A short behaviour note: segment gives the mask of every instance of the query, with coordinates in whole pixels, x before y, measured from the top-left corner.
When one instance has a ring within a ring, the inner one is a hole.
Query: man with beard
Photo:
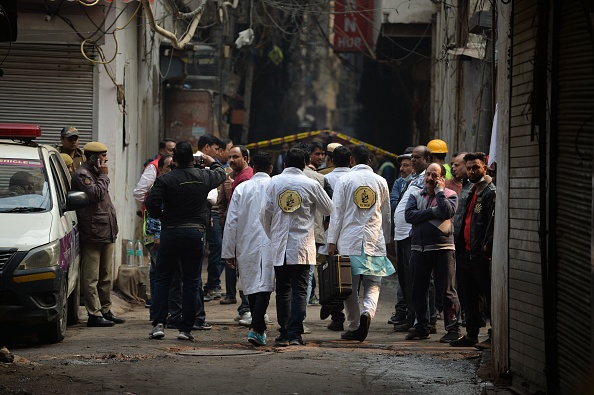
[[[245,146],[241,145],[237,145],[232,147],[229,153],[229,165],[233,171],[233,181],[230,188],[229,199],[230,203],[234,192],[238,185],[252,178],[254,171],[249,165],[249,152]],[[232,302],[235,297],[237,278],[237,271],[235,267],[227,264],[225,268],[226,284],[226,295],[232,295],[232,299],[227,301],[227,297],[220,302],[223,304],[234,304],[228,302]],[[237,310],[238,313],[235,319],[240,325],[249,326],[252,320],[250,309],[249,301],[241,289],[239,292],[241,303]]]
[[[259,152],[254,155],[253,160],[256,173],[249,181],[240,184],[234,190],[228,213],[223,240],[222,257],[226,259],[227,266],[240,272],[244,293],[249,300],[249,310],[251,314],[249,325],[251,330],[248,336],[248,341],[257,346],[266,346],[266,311],[268,307],[271,293],[274,288],[274,269],[270,259],[270,242],[259,220],[261,200],[271,179],[269,175],[272,171],[272,156],[265,152]]]
[[[493,238],[495,202],[496,190],[491,178],[487,174],[486,156],[481,151],[464,155],[469,179],[472,184],[463,212],[464,216],[459,228],[455,229],[456,235],[456,249],[458,266],[466,287],[466,327],[467,335],[449,344],[455,347],[466,347],[473,346],[482,349],[491,347],[491,330],[489,330],[489,338],[484,342],[478,344],[478,336],[481,326],[485,326],[485,317],[490,309],[491,295],[491,282],[490,273]]]

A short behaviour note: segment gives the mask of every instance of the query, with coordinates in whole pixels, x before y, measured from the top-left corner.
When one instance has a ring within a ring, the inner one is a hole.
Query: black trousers
[[[269,303],[271,292],[259,292],[253,294],[247,295],[249,302],[252,320],[250,327],[252,330],[261,334],[264,333],[267,328],[264,316],[265,316]]]
[[[457,253],[457,263],[463,280],[465,284],[466,314],[466,329],[468,337],[477,338],[481,327],[486,326],[486,317],[490,315],[491,297],[491,275],[490,262],[485,258],[471,258],[469,252]]]

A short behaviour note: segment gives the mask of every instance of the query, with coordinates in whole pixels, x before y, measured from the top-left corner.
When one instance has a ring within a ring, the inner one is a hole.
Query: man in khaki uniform
[[[61,132],[61,146],[58,147],[59,152],[69,155],[72,159],[73,163],[73,170],[75,171],[86,159],[82,150],[78,147],[79,143],[79,132],[75,127],[71,126],[69,127],[64,127]]]
[[[116,323],[124,323],[123,319],[116,317],[110,310],[111,305],[112,273],[114,245],[118,231],[115,209],[108,191],[109,183],[107,161],[107,147],[98,141],[85,144],[84,153],[87,159],[75,172],[72,183],[73,189],[85,192],[89,199],[88,207],[77,211],[79,226],[82,256],[81,277],[81,290],[86,308],[89,316],[87,326],[94,327],[101,327],[112,326]]]

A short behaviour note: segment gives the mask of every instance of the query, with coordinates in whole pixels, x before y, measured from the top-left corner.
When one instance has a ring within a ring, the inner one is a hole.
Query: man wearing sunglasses
[[[68,154],[72,159],[73,163],[73,171],[75,171],[80,165],[86,161],[83,151],[78,147],[79,143],[79,132],[75,127],[71,126],[69,127],[64,127],[61,131],[61,145],[58,149],[60,153]]]

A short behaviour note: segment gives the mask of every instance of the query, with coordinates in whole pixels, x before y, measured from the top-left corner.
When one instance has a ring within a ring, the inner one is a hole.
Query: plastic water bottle
[[[127,266],[129,267],[133,267],[134,265],[134,248],[132,240],[129,240],[127,244]]]
[[[143,245],[139,239],[136,242],[136,247],[135,245],[136,253],[136,266],[139,267],[143,267],[144,265],[143,249]]]

